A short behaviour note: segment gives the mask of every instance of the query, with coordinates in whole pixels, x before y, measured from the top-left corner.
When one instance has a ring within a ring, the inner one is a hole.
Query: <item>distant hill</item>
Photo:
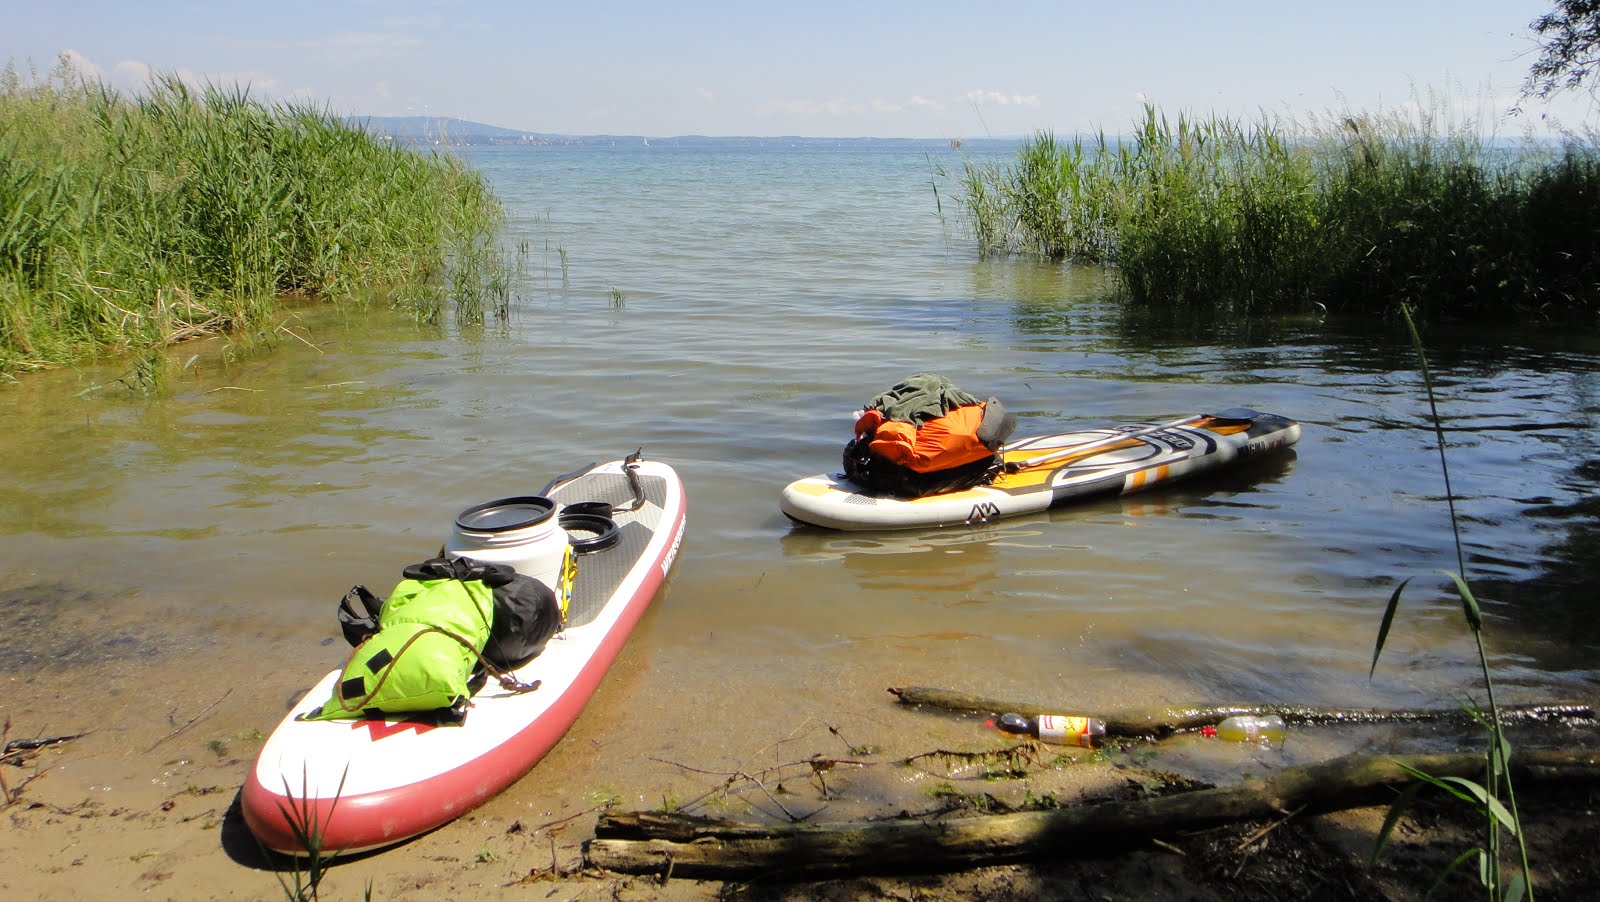
[[[835,138],[792,136],[716,136],[570,135],[522,131],[455,118],[418,116],[398,117],[346,117],[351,124],[407,144],[430,145],[548,145],[581,146],[636,145],[692,147],[778,147],[945,148],[955,144],[968,149],[1014,146],[1020,138],[915,139],[911,138]]]
[[[454,118],[421,116],[389,117],[347,117],[348,122],[376,134],[385,135],[404,143],[425,144],[475,145],[486,144],[535,144],[552,142],[540,139],[551,137]]]

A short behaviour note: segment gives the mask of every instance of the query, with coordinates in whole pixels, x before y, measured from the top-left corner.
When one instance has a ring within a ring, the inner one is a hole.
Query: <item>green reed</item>
[[[1110,263],[1133,301],[1160,307],[1196,306],[1236,313],[1311,308],[1359,314],[1389,313],[1397,302],[1409,302],[1421,318],[1491,312],[1558,319],[1593,316],[1600,265],[1600,149],[1592,138],[1506,147],[1481,138],[1467,125],[1449,123],[1438,104],[1407,115],[1345,115],[1303,124],[1266,117],[1252,123],[1220,117],[1170,119],[1149,106],[1128,137],[1066,143],[1043,131],[1023,143],[1012,166],[967,162],[958,196],[981,251],[1033,253],[1077,262]]]
[[[1409,306],[1401,304],[1398,310],[1418,357],[1439,457],[1458,569],[1436,571],[1451,580],[1461,604],[1464,620],[1474,637],[1486,695],[1486,707],[1470,705],[1465,709],[1490,735],[1482,783],[1458,777],[1437,777],[1401,764],[1417,780],[1391,803],[1373,852],[1373,861],[1383,852],[1397,822],[1425,787],[1440,789],[1477,810],[1484,820],[1483,843],[1459,854],[1438,878],[1429,896],[1459,867],[1476,862],[1480,881],[1492,902],[1533,900],[1532,871],[1510,771],[1512,746],[1505,732],[1483,636],[1484,622],[1481,607],[1473,594],[1466,575],[1466,559],[1447,457],[1444,424],[1438,410],[1436,391],[1419,332]],[[1404,592],[1414,577],[1407,577],[1394,589],[1384,611],[1376,640],[1369,676],[1375,671]],[[1515,845],[1508,849],[1504,834],[1509,834]],[[1514,853],[1515,870],[1505,866]]]
[[[452,290],[458,312],[472,318],[503,309],[504,273],[491,238],[504,220],[501,208],[482,178],[452,156],[414,152],[349,125],[326,110],[307,105],[257,102],[242,89],[192,88],[173,76],[158,76],[139,94],[125,95],[81,80],[63,66],[45,80],[22,78],[11,66],[0,74],[0,332],[0,373],[55,366],[98,353],[148,352],[195,335],[260,327],[287,301],[392,297],[412,308],[420,320],[438,321]],[[457,263],[457,276],[491,284],[445,290]]]

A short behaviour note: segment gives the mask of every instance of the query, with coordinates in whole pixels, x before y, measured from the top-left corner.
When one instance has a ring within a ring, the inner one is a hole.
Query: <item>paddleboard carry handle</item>
[[[1017,462],[1009,462],[1004,465],[1003,472],[1014,473],[1023,469],[1077,455],[1100,448],[1113,445],[1172,428],[1196,423],[1206,420],[1217,420],[1231,422],[1247,422],[1261,416],[1259,412],[1245,408],[1232,408],[1212,414],[1203,414],[1190,416],[1093,441],[1072,445],[1044,455]]]
[[[622,465],[634,497],[632,502],[626,507],[617,506],[613,508],[613,512],[631,512],[640,509],[646,501],[645,493],[637,472],[642,455],[642,446],[624,459]]]
[[[622,468],[629,481],[629,486],[634,499],[626,506],[612,506],[611,512],[632,512],[642,507],[646,500],[646,494],[637,473],[639,462],[643,459],[642,447],[624,457],[622,464]],[[539,495],[547,497],[559,486],[593,471],[599,464],[592,462],[586,466],[574,471],[555,477],[540,491]]]

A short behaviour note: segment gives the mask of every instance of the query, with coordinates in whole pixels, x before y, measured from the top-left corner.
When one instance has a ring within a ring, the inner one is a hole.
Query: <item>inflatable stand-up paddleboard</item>
[[[306,827],[320,833],[319,852],[359,852],[396,843],[443,825],[496,795],[528,772],[570,728],[671,570],[686,526],[683,484],[671,466],[633,456],[556,478],[542,494],[479,505],[461,512],[446,552],[496,564],[518,560],[518,536],[555,534],[555,561],[567,558],[576,563],[564,625],[538,655],[511,673],[521,685],[539,683],[534,691],[515,692],[490,679],[473,696],[464,721],[452,724],[430,714],[335,720],[302,720],[330,698],[341,671],[329,673],[306,693],[264,743],[242,789],[242,813],[251,832],[270,850],[304,855]]]
[[[794,481],[782,491],[780,509],[794,521],[836,530],[881,530],[982,524],[996,519],[1032,513],[1096,497],[1127,494],[1290,447],[1300,439],[1301,425],[1285,417],[1239,408],[1151,425],[1124,425],[1016,440],[1001,448],[1005,466],[990,485],[907,500],[871,493],[841,476],[818,475]]]

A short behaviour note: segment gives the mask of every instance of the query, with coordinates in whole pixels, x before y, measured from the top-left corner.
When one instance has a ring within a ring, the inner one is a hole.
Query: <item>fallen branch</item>
[[[1240,704],[1176,706],[1096,712],[1076,703],[1053,703],[1045,705],[993,699],[950,690],[926,687],[888,688],[902,703],[933,707],[954,712],[994,714],[1012,712],[1030,716],[1045,714],[1072,714],[1096,716],[1106,721],[1106,735],[1132,737],[1161,737],[1213,725],[1230,716],[1276,714],[1289,723],[1316,724],[1352,724],[1442,722],[1474,723],[1470,714],[1462,709],[1401,709],[1337,708],[1276,704]],[[1502,724],[1596,719],[1591,706],[1574,704],[1504,705],[1499,708]]]
[[[14,752],[31,751],[57,744],[64,743],[88,735],[87,731],[85,733],[28,739],[11,740],[5,743],[2,755],[9,756]]]
[[[1461,753],[1405,756],[1354,755],[1311,766],[1284,770],[1267,779],[1251,779],[1237,785],[1136,801],[1112,801],[1055,810],[941,820],[902,819],[835,824],[751,824],[661,812],[604,813],[584,853],[587,864],[616,872],[721,879],[761,875],[794,878],[844,874],[932,872],[1134,847],[1185,831],[1231,823],[1366,806],[1389,801],[1396,789],[1414,781],[1403,765],[1440,777],[1477,777],[1485,766],[1483,754]],[[1516,781],[1600,781],[1600,751],[1564,752],[1520,752],[1509,762]]]
[[[0,739],[4,740],[3,749],[0,749],[0,764],[11,764],[19,767],[31,754],[39,749],[73,740],[88,735],[87,733],[13,740],[9,739],[12,723],[9,714],[0,728]],[[3,771],[0,771],[0,807],[8,806],[16,800],[21,789],[39,775],[37,771],[14,787],[5,779]]]

